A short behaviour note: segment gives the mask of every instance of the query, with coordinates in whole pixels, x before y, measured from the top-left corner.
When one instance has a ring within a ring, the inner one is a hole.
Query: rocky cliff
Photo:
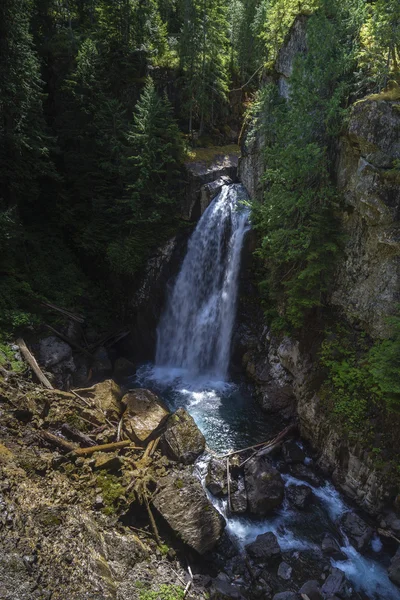
[[[341,219],[345,242],[343,254],[338,264],[330,299],[332,309],[340,312],[347,321],[361,327],[374,338],[384,337],[386,329],[386,317],[394,312],[399,301],[400,249],[399,243],[400,179],[399,161],[400,141],[400,101],[389,99],[384,95],[370,97],[356,103],[349,112],[349,117],[340,137],[335,170],[337,185],[343,196]],[[336,484],[359,504],[370,512],[378,513],[393,499],[387,485],[376,470],[370,457],[360,446],[350,443],[342,433],[334,430],[328,420],[320,395],[321,377],[316,365],[313,343],[305,331],[301,339],[273,339],[266,325],[258,323],[246,340],[248,349],[243,358],[247,374],[255,383],[263,406],[270,412],[278,411],[289,416],[296,406],[302,435],[318,452],[318,464],[332,476]],[[306,34],[307,18],[301,18],[295,24],[277,60],[275,80],[281,95],[290,100],[290,76],[296,55],[307,50]],[[249,143],[244,138],[238,176],[253,196],[262,194],[261,176],[263,171],[262,139],[261,134]],[[391,513],[387,518],[393,529],[398,530],[400,523]]]

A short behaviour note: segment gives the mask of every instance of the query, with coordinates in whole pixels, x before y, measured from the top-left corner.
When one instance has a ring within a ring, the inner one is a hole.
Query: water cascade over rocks
[[[241,251],[245,234],[249,227],[247,210],[240,206],[240,199],[246,197],[244,188],[240,185],[227,185],[206,210],[189,242],[188,250],[179,274],[169,298],[167,308],[159,324],[156,360],[157,365],[184,369],[192,376],[204,374],[225,379],[229,365],[232,330],[234,324]]]
[[[380,539],[367,524],[354,513],[331,484],[317,475],[310,466],[311,461],[300,444],[289,442],[280,458],[265,457],[265,464],[247,462],[242,474],[232,476],[232,494],[230,510],[226,486],[226,464],[204,455],[197,461],[197,470],[211,500],[226,522],[226,530],[239,555],[226,559],[221,576],[231,592],[225,597],[241,597],[240,589],[249,591],[255,580],[246,581],[247,571],[240,553],[246,550],[257,572],[263,569],[260,580],[265,582],[257,593],[266,598],[341,598],[351,600],[400,600],[400,590],[389,580],[387,570],[391,554],[384,550]],[[242,185],[228,185],[213,201],[203,215],[190,239],[186,256],[169,295],[165,311],[159,323],[156,365],[145,365],[138,371],[136,381],[139,386],[149,386],[159,392],[171,409],[187,408],[204,435],[208,446],[220,454],[271,438],[272,426],[246,389],[227,380],[232,333],[235,319],[241,252],[246,232],[249,228],[248,213],[239,200],[247,198]],[[251,511],[252,490],[262,510]],[[271,501],[271,484],[274,492],[273,506],[267,507],[264,500]],[[258,470],[265,487],[256,486]],[[235,586],[226,583],[227,572],[231,575]],[[283,591],[273,596],[272,589]]]

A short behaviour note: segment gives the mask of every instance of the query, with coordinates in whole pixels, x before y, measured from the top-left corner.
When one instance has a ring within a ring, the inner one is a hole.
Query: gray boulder
[[[283,561],[284,562],[281,562],[278,568],[277,574],[280,578],[288,581],[291,577],[293,569],[292,568],[287,562]]]
[[[281,505],[284,497],[284,483],[280,474],[272,465],[266,457],[256,456],[246,463],[244,472],[245,474],[245,483],[248,501],[248,506],[250,513],[259,516],[264,516]]]
[[[122,424],[122,430],[126,438],[138,443],[145,443],[152,437],[155,432],[166,420],[170,413],[158,396],[149,390],[145,389],[136,389],[131,391],[122,398],[122,404],[126,407],[123,415]]]
[[[312,491],[310,487],[306,485],[289,485],[286,489],[286,495],[291,505],[301,510],[307,508],[311,503],[313,499],[313,495]]]
[[[237,484],[237,490],[231,494],[231,512],[235,514],[242,514],[246,512],[248,503],[247,500],[247,494],[243,477],[239,477]]]
[[[315,580],[310,580],[303,585],[299,590],[299,594],[303,596],[307,596],[309,600],[323,600],[323,597],[320,591],[318,582]]]
[[[205,449],[205,438],[198,428],[194,420],[185,409],[179,408],[174,414],[169,417],[166,426],[166,430],[161,438],[161,447],[170,459],[186,464],[192,464]]]
[[[351,511],[347,512],[339,519],[338,524],[341,526],[351,542],[357,550],[361,552],[366,550],[373,534],[372,528],[360,517],[355,513]]]
[[[323,596],[328,598],[332,596],[337,595],[340,597],[346,597],[347,593],[347,589],[346,580],[344,573],[337,568],[333,568],[330,574],[321,588],[321,592]]]
[[[212,457],[208,464],[207,472],[205,480],[205,484],[207,488],[213,495],[219,497],[227,495],[227,486],[226,467],[225,463]]]
[[[257,536],[256,540],[250,544],[246,546],[246,550],[250,557],[259,562],[266,562],[271,559],[275,558],[279,558],[281,554],[281,550],[279,544],[275,535],[271,532],[267,532],[258,536]]]
[[[319,476],[306,466],[302,464],[294,464],[290,466],[290,473],[298,479],[305,481],[314,487],[319,487],[323,484],[323,480]]]
[[[158,489],[153,501],[154,507],[172,529],[177,537],[199,554],[203,554],[213,549],[221,537],[225,524],[222,517],[210,502],[199,480],[187,470],[178,472],[173,472],[160,480],[158,485]]]
[[[389,578],[390,578],[392,582],[399,586],[400,586],[400,548],[399,546],[396,553],[393,557],[390,563],[390,565],[388,569]]]

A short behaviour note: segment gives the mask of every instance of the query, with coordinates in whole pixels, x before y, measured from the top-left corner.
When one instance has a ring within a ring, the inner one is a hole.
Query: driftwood
[[[297,427],[296,425],[290,425],[280,432],[276,437],[271,440],[265,441],[243,449],[239,450],[233,451],[225,455],[217,457],[221,460],[232,457],[233,456],[247,451],[254,450],[259,448],[268,447],[280,443],[288,434],[293,432]]]
[[[84,354],[92,360],[94,359],[93,355],[87,350],[78,344],[67,336],[63,334],[51,326],[47,324],[46,327],[51,331],[58,337],[64,341],[77,351],[82,353]]]
[[[41,304],[46,307],[61,313],[62,314],[63,314],[72,320],[77,322],[80,323],[84,323],[84,317],[81,315],[75,314],[65,309],[59,307],[51,303],[42,301]]]
[[[230,512],[232,511],[231,498],[231,488],[230,475],[229,456],[226,460],[226,469],[227,481],[228,501],[228,508]]]
[[[76,445],[62,438],[47,431],[40,431],[39,434],[40,438],[47,442],[68,453],[76,451],[77,448]]]
[[[94,453],[100,451],[106,452],[124,448],[129,446],[133,449],[140,450],[144,449],[132,445],[132,440],[123,440],[125,441],[115,442],[83,448],[74,449],[74,454],[77,456],[89,456]]]
[[[153,456],[159,444],[161,437],[161,436],[154,440],[154,443],[149,453],[149,456]]]
[[[36,360],[32,354],[27,347],[23,339],[18,337],[17,344],[23,356],[30,366],[41,383],[48,389],[54,389],[52,385],[48,379],[44,374],[40,368]]]
[[[380,535],[394,539],[396,542],[400,544],[400,541],[391,531],[380,528],[378,528],[377,531]]]
[[[77,442],[86,447],[91,447],[97,444],[87,435],[81,432],[67,423],[64,423],[61,428],[62,433],[67,437],[73,441]]]
[[[73,390],[71,390],[71,392],[75,397],[79,399],[86,405],[90,408],[94,408],[92,404],[87,400],[81,396]]]

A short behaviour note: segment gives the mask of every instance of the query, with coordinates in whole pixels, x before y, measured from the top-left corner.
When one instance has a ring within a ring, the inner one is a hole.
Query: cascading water
[[[241,185],[224,186],[222,193],[207,208],[190,239],[186,256],[168,299],[166,310],[159,323],[156,365],[144,365],[137,375],[137,384],[156,388],[172,409],[183,406],[189,411],[204,434],[209,446],[220,453],[225,453],[230,449],[244,447],[270,437],[271,419],[267,421],[251,395],[244,397],[239,386],[227,382],[232,332],[235,317],[241,249],[248,225],[248,211],[241,206],[240,200],[247,196]],[[384,566],[372,556],[376,553],[379,559],[382,547],[379,537],[372,540],[369,556],[363,556],[355,550],[337,524],[338,517],[349,509],[331,483],[321,487],[312,488],[314,499],[311,520],[310,512],[295,511],[287,502],[269,518],[258,521],[229,513],[226,500],[208,496],[226,519],[228,533],[240,548],[253,541],[259,534],[269,531],[274,532],[283,551],[293,555],[321,554],[320,543],[323,535],[328,531],[344,542],[341,548],[343,560],[331,561],[332,565],[345,572],[348,579],[363,595],[350,596],[379,600],[400,600],[400,592],[389,580]],[[203,480],[207,467],[207,456],[199,459],[197,467]],[[305,485],[303,481],[284,474],[286,485]]]
[[[248,228],[248,211],[240,206],[240,200],[246,197],[244,188],[240,185],[225,186],[220,194],[209,206],[200,220],[189,242],[187,253],[171,294],[168,300],[167,308],[159,324],[156,360],[157,366],[166,366],[185,369],[191,376],[206,374],[210,376],[225,379],[229,364],[232,330],[235,316],[240,258],[244,237]]]

